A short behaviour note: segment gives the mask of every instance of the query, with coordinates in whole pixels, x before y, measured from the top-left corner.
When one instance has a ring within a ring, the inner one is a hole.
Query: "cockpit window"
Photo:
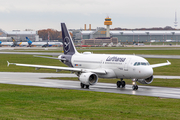
[[[135,61],[134,66],[141,66],[139,65],[143,66],[146,66],[151,65],[147,62],[136,62]]]
[[[141,65],[146,65],[146,63],[145,62],[141,62]]]
[[[137,62],[135,62],[134,65],[135,67],[137,64]]]

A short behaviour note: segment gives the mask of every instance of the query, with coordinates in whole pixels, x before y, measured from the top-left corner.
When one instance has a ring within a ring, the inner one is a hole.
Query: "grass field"
[[[157,55],[180,55],[180,50],[105,50],[107,51],[103,50],[85,50],[81,49],[83,50],[79,50],[80,52],[91,51],[94,53],[105,54],[142,54]]]
[[[42,119],[48,120],[52,119],[57,120],[118,120],[122,119],[126,120],[130,119],[137,120],[145,120],[143,119],[150,120],[155,119],[159,120],[160,119],[165,120],[163,119],[170,120],[178,120],[180,117],[180,99],[169,99],[154,97],[149,97],[129,95],[106,93],[95,92],[87,91],[69,90],[50,88],[32,87],[28,86],[10,85],[0,84],[0,107],[1,105],[0,114],[0,119],[11,119],[15,120],[28,119],[35,119],[37,120]]]

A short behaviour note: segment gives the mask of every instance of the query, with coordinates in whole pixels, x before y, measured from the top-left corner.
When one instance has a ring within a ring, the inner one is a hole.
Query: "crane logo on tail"
[[[65,37],[64,40],[64,49],[66,53],[70,51],[70,41],[69,37]]]

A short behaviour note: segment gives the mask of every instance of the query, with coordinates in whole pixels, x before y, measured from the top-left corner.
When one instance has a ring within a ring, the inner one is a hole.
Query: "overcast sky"
[[[84,28],[84,24],[87,24],[87,26],[92,25],[92,28],[100,27],[104,27],[104,20],[108,15],[112,20],[113,24],[111,28],[119,27],[124,28],[131,28],[154,27],[161,27],[170,26],[174,27],[175,15],[175,11],[177,11],[177,19],[179,22],[180,10],[180,0],[1,0],[0,9],[0,28],[6,31],[31,29],[36,30],[51,28],[53,29],[60,30],[60,23],[65,22],[68,28],[76,28],[74,29]],[[180,28],[180,24],[179,26],[176,28]]]

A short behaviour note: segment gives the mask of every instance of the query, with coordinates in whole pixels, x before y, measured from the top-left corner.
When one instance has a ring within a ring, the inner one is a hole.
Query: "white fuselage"
[[[13,42],[2,42],[1,45],[4,45],[9,46],[13,45]]]
[[[148,61],[145,59],[144,58],[133,55],[117,55],[99,54],[92,54],[88,52],[86,52],[82,54],[74,54],[72,57],[71,62],[74,68],[94,69],[99,69],[104,70],[108,73],[106,75],[98,74],[98,77],[103,78],[118,78],[135,79],[142,79],[147,78],[153,75],[153,70],[151,66],[150,68]]]
[[[62,42],[33,42],[32,45],[38,46],[42,46],[48,43],[50,46],[55,46],[53,45],[58,46],[62,45]]]

